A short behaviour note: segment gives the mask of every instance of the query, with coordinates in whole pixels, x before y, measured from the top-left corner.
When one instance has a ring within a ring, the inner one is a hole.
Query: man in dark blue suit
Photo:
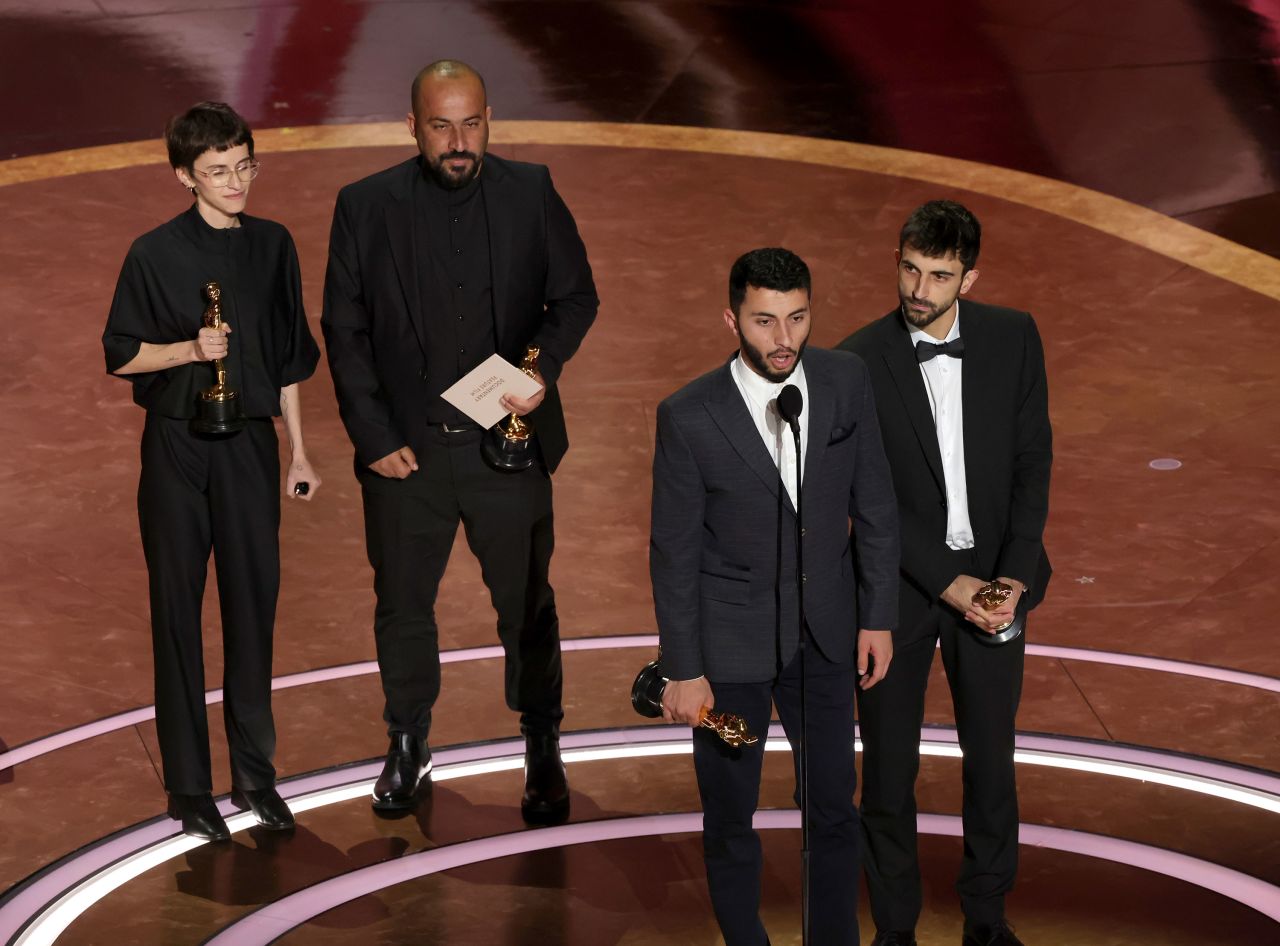
[[[811,325],[809,268],[785,249],[769,248],[748,252],[733,265],[724,319],[740,350],[725,364],[673,394],[659,406],[653,478],[651,572],[666,684],[664,717],[697,726],[704,706],[743,717],[752,733],[765,734],[775,702],[799,769],[802,672],[808,750],[812,942],[857,945],[858,814],[855,807],[854,708],[856,687],[872,688],[888,671],[897,612],[898,538],[896,504],[867,372],[860,357],[805,347]],[[759,915],[762,852],[751,822],[758,798],[764,742],[732,749],[705,728],[694,732],[694,760],[704,811],[704,853],[713,908],[728,946],[759,946],[769,941]],[[795,442],[775,403],[785,385],[797,385],[805,399],[801,417],[802,505],[795,501]],[[797,506],[803,506],[804,626],[799,625],[795,541]]]

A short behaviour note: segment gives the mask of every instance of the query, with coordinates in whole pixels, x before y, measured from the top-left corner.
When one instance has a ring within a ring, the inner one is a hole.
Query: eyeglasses
[[[239,163],[234,169],[223,166],[218,166],[208,172],[193,168],[194,172],[206,178],[213,187],[222,188],[229,185],[233,174],[239,182],[248,182],[253,180],[258,176],[260,169],[260,164],[256,159]]]

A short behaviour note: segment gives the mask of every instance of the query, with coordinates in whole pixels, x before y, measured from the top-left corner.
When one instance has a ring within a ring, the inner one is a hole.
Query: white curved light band
[[[163,817],[120,834],[106,843],[69,857],[0,904],[0,941],[22,946],[50,946],[76,917],[115,889],[152,868],[203,843],[175,833],[176,822]],[[1015,761],[1154,782],[1280,813],[1280,777],[1234,766],[1157,751],[1059,737],[1019,735]],[[1184,871],[1189,863],[1200,867],[1188,874],[1207,878],[1203,885],[1280,920],[1280,888],[1239,872],[1135,842],[1025,824],[1023,842],[1044,831],[1092,839],[1090,851],[1110,851],[1094,855],[1161,872]],[[692,748],[687,728],[651,725],[631,729],[565,734],[562,738],[563,758],[569,763],[689,753]],[[367,796],[382,764],[377,761],[282,782],[280,786],[295,813]],[[434,780],[443,781],[520,768],[523,760],[523,742],[508,741],[444,748],[435,752]],[[953,729],[926,727],[921,754],[958,757]],[[252,815],[236,812],[225,798],[220,805],[233,832],[252,826]],[[787,751],[789,747],[777,723],[771,726],[766,750]],[[594,822],[564,827],[584,832]],[[9,939],[31,918],[17,939]]]
[[[1028,643],[1025,652],[1031,656],[1099,663],[1189,676],[1280,693],[1280,679],[1207,665],[1130,654]],[[107,717],[28,742],[0,754],[0,771],[76,743],[134,725],[154,718],[154,706],[146,706]],[[274,691],[378,672],[377,661],[364,661],[275,677],[271,683]],[[619,635],[615,636],[565,639],[560,648],[566,652],[634,648],[658,648],[657,635]],[[499,645],[448,650],[441,653],[441,664],[501,658],[504,652]],[[224,696],[221,689],[206,691],[206,705],[220,704]]]
[[[609,840],[701,831],[702,814],[696,812],[638,816],[582,823],[484,838],[418,852],[394,861],[380,862],[301,890],[239,919],[205,941],[206,946],[266,946],[322,913],[357,898],[428,875],[497,858],[561,847]],[[1133,842],[1059,828],[1025,824],[1020,826],[1020,843],[1107,860],[1152,871],[1219,892],[1232,889],[1230,896],[1276,919],[1280,919],[1277,888],[1240,873],[1181,854]],[[799,829],[800,813],[794,809],[758,811],[752,823],[758,829]],[[920,833],[961,837],[962,822],[958,816],[919,815],[918,825]]]

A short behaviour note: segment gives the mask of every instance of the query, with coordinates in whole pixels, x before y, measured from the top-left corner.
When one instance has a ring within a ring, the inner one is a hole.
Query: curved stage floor
[[[1276,358],[1245,333],[1280,316],[1280,264],[1114,199],[1009,171],[836,142],[643,126],[495,123],[494,151],[549,164],[590,248],[603,302],[600,319],[562,381],[573,447],[556,479],[559,545],[553,571],[566,638],[567,733],[605,755],[572,762],[575,835],[523,831],[509,745],[515,723],[500,701],[501,662],[485,651],[447,665],[433,744],[497,762],[441,783],[413,818],[376,818],[359,783],[368,767],[327,775],[324,770],[370,759],[385,747],[376,675],[338,672],[277,692],[281,777],[318,772],[356,787],[302,813],[292,838],[245,830],[229,845],[181,850],[130,877],[70,920],[57,943],[196,943],[218,934],[294,943],[363,942],[610,943],[715,942],[696,832],[697,793],[681,734],[640,724],[625,701],[631,675],[652,650],[653,621],[646,577],[648,478],[654,405],[672,389],[717,364],[733,347],[718,318],[730,261],[751,245],[786,244],[809,260],[815,275],[815,344],[831,344],[894,305],[892,250],[904,214],[930,196],[955,195],[976,209],[988,232],[975,297],[1031,309],[1045,338],[1057,454],[1048,540],[1058,576],[1032,627],[1021,718],[1023,867],[1009,912],[1029,943],[1267,943],[1280,916],[1276,716],[1280,653],[1268,643],[1275,612],[1280,516],[1267,501],[1280,461]],[[0,367],[3,496],[5,639],[0,675],[0,886],[0,942],[19,912],[94,858],[114,860],[135,824],[155,842],[168,835],[153,723],[144,712],[58,747],[37,740],[151,703],[145,579],[133,503],[141,419],[123,384],[102,375],[99,335],[118,267],[131,238],[184,207],[156,143],[0,163],[4,312]],[[277,675],[372,660],[372,595],[349,451],[324,367],[303,389],[308,447],[326,482],[314,504],[286,503]],[[338,186],[412,153],[394,126],[265,131],[251,212],[283,221],[297,238],[313,321],[317,321],[329,216]],[[927,718],[939,753],[925,756],[921,780],[927,901],[920,931],[927,941],[958,940],[960,917],[950,888],[960,844],[947,830],[959,808],[958,764],[945,747],[950,714],[940,674],[931,689]],[[494,644],[491,615],[475,563],[460,550],[446,575],[439,611],[443,648]],[[785,811],[766,813],[766,916],[777,943],[795,938],[799,841]],[[770,752],[761,806],[790,808],[790,759]],[[1134,746],[1163,751],[1141,779],[1096,762]],[[208,601],[208,686],[220,679],[216,600]],[[1097,658],[1066,648],[1091,648],[1237,671]],[[212,712],[217,792],[228,791],[220,714]],[[619,757],[617,748],[656,742],[671,754]],[[304,910],[295,894],[310,887],[329,899]],[[1049,767],[1037,752],[1068,754],[1074,768]],[[644,635],[628,642],[586,642],[613,633]]]

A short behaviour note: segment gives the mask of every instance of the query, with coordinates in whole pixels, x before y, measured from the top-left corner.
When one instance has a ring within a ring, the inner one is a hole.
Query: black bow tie
[[[963,338],[957,338],[949,342],[942,344],[935,344],[923,341],[917,341],[915,348],[918,362],[923,363],[941,355],[945,355],[961,359],[964,351]]]

